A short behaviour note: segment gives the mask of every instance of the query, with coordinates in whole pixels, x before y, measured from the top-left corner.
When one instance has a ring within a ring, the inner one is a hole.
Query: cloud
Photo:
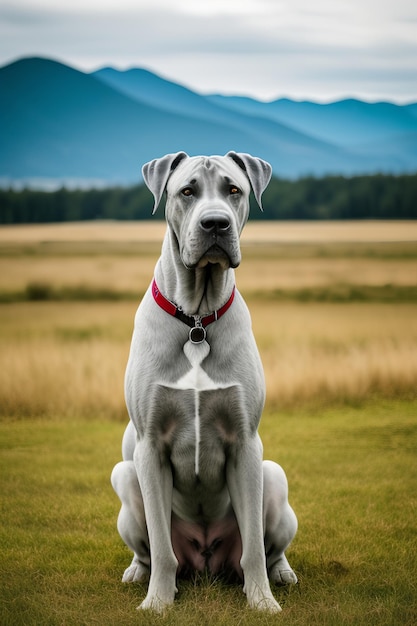
[[[417,6],[405,0],[398,0],[394,3],[383,0],[316,0],[313,5],[310,0],[215,0],[209,2],[182,0],[119,0],[116,8],[113,0],[72,0],[71,5],[62,5],[53,0],[15,0],[14,4],[1,4],[0,9],[0,64],[20,56],[35,55],[51,56],[88,70],[105,65],[121,67],[144,66],[202,92],[244,93],[266,98],[290,95],[323,99],[355,94],[366,98],[417,99]]]

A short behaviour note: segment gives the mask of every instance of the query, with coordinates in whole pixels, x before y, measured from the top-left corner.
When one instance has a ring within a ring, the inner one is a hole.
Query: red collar
[[[229,309],[234,299],[235,293],[235,285],[227,302],[219,309],[208,315],[201,317],[197,315],[195,316],[189,316],[184,313],[173,303],[163,296],[158,287],[154,278],[152,285],[152,294],[156,303],[165,311],[171,315],[179,319],[192,328],[188,336],[193,343],[201,343],[205,338],[206,334],[205,327],[217,320]]]

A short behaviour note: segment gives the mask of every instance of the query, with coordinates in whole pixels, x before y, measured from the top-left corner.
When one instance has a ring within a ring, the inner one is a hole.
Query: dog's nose
[[[201,218],[200,223],[200,227],[207,233],[218,233],[227,231],[230,227],[230,222],[227,216],[223,214],[217,213],[212,213],[206,215]]]

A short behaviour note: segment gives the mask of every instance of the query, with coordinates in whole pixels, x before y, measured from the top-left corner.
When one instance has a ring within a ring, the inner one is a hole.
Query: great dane
[[[241,261],[239,238],[248,217],[251,188],[261,209],[261,196],[272,176],[269,163],[247,154],[230,152],[224,156],[190,157],[181,151],[144,164],[143,177],[155,200],[154,212],[166,190],[167,229],[153,281],[138,308],[125,380],[125,395],[130,418],[122,443],[123,461],[114,466],[111,482],[122,503],[118,521],[118,532],[135,556],[123,576],[123,582],[142,581],[150,577],[147,595],[139,608],[161,612],[175,600],[177,574],[208,569],[213,575],[233,571],[243,578],[244,588],[250,607],[275,612],[282,610],[271,592],[269,580],[281,584],[298,582],[284,553],[297,531],[297,519],[288,502],[287,480],[283,469],[274,462],[262,460],[262,445],[257,429],[264,403],[265,389],[263,370],[251,327],[247,306],[235,286],[234,270]]]

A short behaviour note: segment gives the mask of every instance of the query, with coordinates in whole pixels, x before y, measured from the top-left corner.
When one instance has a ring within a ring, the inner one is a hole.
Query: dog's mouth
[[[222,247],[217,244],[214,244],[209,248],[199,260],[196,265],[196,268],[200,269],[205,267],[210,264],[212,265],[219,264],[224,271],[230,268],[236,268],[240,263],[240,259],[233,259]]]

